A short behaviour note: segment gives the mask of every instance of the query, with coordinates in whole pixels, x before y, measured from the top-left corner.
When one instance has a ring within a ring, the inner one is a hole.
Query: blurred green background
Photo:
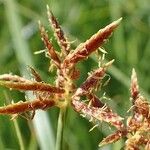
[[[34,55],[34,52],[45,48],[40,38],[38,27],[38,20],[42,20],[41,21],[49,32],[50,37],[53,37],[53,33],[49,26],[46,13],[46,4],[48,4],[60,23],[70,41],[76,41],[72,44],[73,48],[81,42],[83,42],[100,29],[114,20],[123,17],[122,22],[111,38],[109,40],[104,46],[104,47],[108,53],[106,56],[107,60],[116,59],[113,65],[109,70],[111,80],[107,86],[102,89],[97,95],[102,96],[105,91],[107,96],[111,98],[110,100],[103,100],[122,116],[127,116],[127,111],[130,107],[129,95],[130,97],[129,88],[131,71],[133,67],[136,69],[142,93],[148,98],[150,98],[150,48],[149,50],[150,44],[150,1],[148,0],[90,0],[32,0],[28,1],[24,0],[0,0],[0,74],[7,73],[11,73],[20,75],[22,74],[28,78],[29,77],[29,73],[27,69],[27,65],[32,65],[38,70],[45,81],[52,82],[55,80],[54,74],[48,73],[49,60],[42,55]],[[54,108],[47,111],[37,113],[33,121],[28,121],[20,117],[16,121],[10,121],[10,117],[6,116],[0,116],[0,150],[19,150],[21,145],[22,149],[33,150],[45,150],[54,149],[57,125],[58,109]],[[91,132],[88,131],[93,125],[87,120],[81,117],[70,108],[68,115],[65,131],[64,140],[64,150],[96,150],[100,149],[105,150],[119,150],[123,145],[123,141],[100,148],[98,148],[99,142],[107,135],[114,130],[109,128],[107,124],[102,123],[99,128],[95,129]],[[94,54],[92,57],[78,65],[81,70],[81,76],[77,83],[79,85],[85,80],[89,71],[97,67],[96,58]],[[24,94],[16,91],[10,91],[5,88],[0,87],[0,105],[3,106],[7,99],[12,99],[16,102],[20,100],[24,100]]]

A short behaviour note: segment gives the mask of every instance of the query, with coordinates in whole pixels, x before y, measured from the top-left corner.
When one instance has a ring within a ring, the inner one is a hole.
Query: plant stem
[[[58,123],[57,127],[57,131],[56,146],[56,150],[62,150],[63,144],[63,135],[65,122],[66,112],[66,108],[61,108],[59,114]]]
[[[25,146],[23,140],[23,139],[20,128],[19,127],[18,121],[15,119],[13,119],[14,129],[15,127],[16,132],[16,136],[17,136],[20,147],[20,150],[25,150]],[[7,92],[4,92],[4,94],[7,104],[10,104],[10,99],[12,99],[8,96]]]
[[[25,146],[24,145],[23,140],[20,129],[19,130],[19,126],[17,120],[13,120],[14,125],[16,130],[16,132],[18,139],[20,147],[20,150],[25,150]]]

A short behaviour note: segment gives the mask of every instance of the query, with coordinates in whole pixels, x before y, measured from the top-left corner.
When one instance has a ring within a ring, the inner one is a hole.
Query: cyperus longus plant
[[[116,128],[116,132],[102,140],[99,145],[100,146],[114,142],[115,142],[124,137],[126,138],[124,149],[129,150],[138,150],[141,148],[150,149],[150,106],[144,97],[140,94],[135,71],[133,68],[131,79],[131,95],[132,105],[131,109],[133,114],[125,119],[118,114],[105,104],[101,102],[100,98],[95,95],[97,89],[103,84],[103,80],[106,75],[107,68],[110,67],[114,60],[106,63],[103,62],[105,50],[100,50],[101,54],[100,56],[99,68],[91,72],[86,80],[78,87],[76,86],[74,81],[80,77],[80,70],[76,69],[76,64],[83,60],[87,59],[90,55],[92,53],[96,52],[103,45],[120,23],[121,19],[113,22],[100,30],[85,42],[76,47],[73,51],[69,42],[56,19],[48,7],[47,12],[49,21],[54,32],[54,35],[60,47],[61,51],[56,51],[43,25],[39,21],[39,26],[41,37],[46,49],[45,50],[46,55],[50,58],[50,69],[52,65],[57,69],[56,78],[53,85],[44,82],[39,74],[31,67],[30,68],[32,74],[35,80],[29,80],[19,76],[10,74],[6,74],[0,75],[0,85],[12,89],[23,91],[32,91],[36,98],[31,101],[26,100],[25,102],[21,101],[17,103],[12,103],[6,106],[0,107],[0,114],[16,116],[21,115],[27,112],[33,112],[33,117],[37,109],[45,110],[49,108],[53,108],[55,106],[60,108],[60,113],[59,113],[57,134],[56,145],[56,150],[62,150],[62,145],[64,122],[67,108],[72,107],[75,111],[88,119],[95,124],[97,124],[100,122],[104,122],[109,123],[110,126],[114,126]],[[87,101],[82,101],[82,96],[86,97]]]

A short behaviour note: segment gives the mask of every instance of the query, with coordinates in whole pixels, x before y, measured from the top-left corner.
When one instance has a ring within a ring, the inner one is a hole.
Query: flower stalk
[[[60,108],[58,120],[57,131],[56,144],[56,148],[54,149],[58,150],[62,150],[63,148],[63,137],[64,133],[63,135],[64,131],[65,124],[66,112],[66,108]]]

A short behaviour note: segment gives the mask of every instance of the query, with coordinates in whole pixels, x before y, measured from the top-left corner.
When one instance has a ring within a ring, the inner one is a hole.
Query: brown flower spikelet
[[[117,130],[114,134],[107,136],[100,144],[100,146],[117,141],[125,136],[127,139],[125,143],[125,150],[139,150],[142,148],[147,149],[149,148],[150,130],[150,118],[149,120],[150,105],[146,100],[140,93],[135,70],[133,69],[131,77],[131,98],[133,106],[132,107],[132,111],[133,109],[132,115],[127,118],[127,124],[121,130]]]

